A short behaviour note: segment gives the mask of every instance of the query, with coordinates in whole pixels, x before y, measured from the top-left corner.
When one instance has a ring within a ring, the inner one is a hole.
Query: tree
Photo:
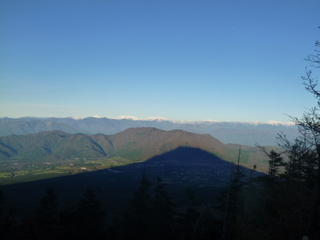
[[[123,225],[122,223],[123,228],[124,239],[149,239],[150,233],[149,235],[151,219],[152,218],[151,213],[151,195],[149,191],[151,185],[151,181],[144,175],[143,176],[140,183],[140,187],[133,193],[133,198],[129,202],[129,206],[127,210],[124,214]]]
[[[34,238],[44,239],[48,239],[57,238],[58,227],[59,221],[58,214],[59,216],[58,203],[58,199],[56,194],[55,193],[53,188],[48,188],[45,194],[42,198],[40,202],[40,204],[36,210],[36,219],[35,225],[33,230],[30,226],[29,230],[27,232],[29,231],[29,234],[33,235]]]
[[[195,194],[193,188],[189,188],[186,190],[186,194],[188,199],[188,205],[184,212],[179,213],[178,224],[178,230],[180,235],[179,239],[196,239],[198,223],[200,219],[201,215],[197,208],[198,205],[195,200]]]
[[[1,189],[0,191],[0,205],[2,205],[3,199],[3,193]],[[0,207],[0,217],[2,214],[2,210]]]
[[[320,223],[320,116],[319,112],[320,108],[320,90],[317,89],[318,82],[313,76],[313,72],[306,66],[306,75],[302,77],[303,83],[306,90],[313,94],[317,101],[317,106],[310,109],[303,113],[302,118],[291,117],[291,120],[294,121],[301,135],[292,142],[291,142],[286,139],[285,135],[281,134],[278,137],[278,142],[279,146],[286,150],[289,160],[285,163],[286,170],[285,175],[289,182],[299,183],[300,184],[290,185],[295,187],[290,190],[294,190],[298,191],[304,195],[307,202],[302,202],[301,204],[307,204],[310,206],[307,213],[302,207],[298,208],[303,211],[303,215],[306,215],[306,219],[305,234],[313,238],[319,237]],[[320,67],[320,51],[315,49],[315,54],[311,54],[305,59],[311,63],[311,68],[318,70]],[[320,42],[316,41],[315,46],[320,48]]]
[[[84,194],[84,196],[80,202],[75,210],[67,212],[61,213],[61,224],[64,229],[64,234],[65,239],[99,239],[103,237],[103,233],[105,222],[105,212],[102,207],[100,200],[96,195],[95,190],[91,189],[87,189]]]
[[[78,205],[76,212],[76,217],[77,217],[76,221],[78,222],[78,229],[82,239],[86,239],[93,238],[97,237],[97,238],[101,237],[103,232],[105,221],[105,212],[102,208],[100,201],[95,192],[95,190],[91,189],[86,189],[85,193],[83,198]]]
[[[44,196],[41,200],[40,205],[36,211],[37,215],[37,221],[42,225],[52,225],[57,223],[58,219],[58,199],[53,189],[49,188]]]
[[[3,219],[2,216],[5,212],[1,209],[0,210],[0,239],[13,239],[16,232],[16,209],[14,208],[12,208],[7,211]],[[1,189],[0,192],[0,205],[2,205],[4,199],[3,198],[3,194]]]
[[[223,240],[228,239],[232,239],[233,235],[235,232],[235,224],[237,219],[237,215],[239,212],[240,198],[240,194],[244,183],[242,179],[245,177],[245,172],[244,174],[242,170],[240,164],[241,150],[241,146],[239,149],[238,158],[237,162],[236,169],[231,171],[230,176],[230,181],[228,191],[223,193],[224,195],[222,200],[224,205],[224,216],[222,234],[221,239]]]
[[[152,226],[153,224],[153,234],[157,236],[162,239],[171,239],[173,236],[173,218],[176,212],[174,208],[176,205],[172,202],[171,198],[168,193],[164,189],[166,185],[162,183],[162,180],[159,176],[157,179],[157,185],[154,190],[155,190],[155,194],[151,202]]]
[[[306,67],[306,75],[302,77],[303,83],[307,91],[313,94],[317,100],[317,106],[310,109],[303,113],[302,118],[291,117],[291,120],[297,125],[300,135],[293,141],[289,141],[284,134],[279,134],[277,139],[279,147],[285,150],[284,152],[268,151],[265,148],[258,146],[269,157],[269,168],[268,175],[260,177],[255,180],[255,184],[251,184],[250,190],[245,194],[249,194],[252,200],[250,204],[245,205],[245,214],[237,231],[237,239],[290,239],[301,238],[305,235],[310,237],[310,239],[319,239],[320,233],[320,122],[320,92],[317,88],[317,81],[313,76],[313,72]],[[308,56],[307,61],[311,62],[311,68],[318,70],[320,67],[320,51],[316,50],[314,54]],[[316,41],[316,47],[320,47],[319,41]]]

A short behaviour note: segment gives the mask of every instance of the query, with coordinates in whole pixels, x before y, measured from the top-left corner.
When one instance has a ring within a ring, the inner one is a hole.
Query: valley
[[[154,128],[132,128],[113,135],[105,135],[101,134],[91,135],[86,135],[81,133],[73,134],[69,134],[58,130],[33,134],[19,135],[12,135],[0,137],[0,185],[4,185],[37,180],[55,177],[78,174],[84,172],[96,171],[139,162],[143,162],[181,147],[193,147],[203,150],[229,162],[235,162],[238,156],[238,152],[240,145],[234,144],[225,144],[207,134],[197,134],[179,130],[166,131]],[[240,164],[251,169],[252,165],[257,165],[259,171],[266,172],[268,164],[265,155],[257,147],[241,146],[242,150]]]
[[[283,209],[282,202],[274,202],[276,197],[291,200],[291,196],[282,197],[282,194],[290,193],[291,183],[264,173],[268,171],[268,157],[256,147],[234,144],[225,144],[207,134],[199,134],[178,130],[166,131],[150,127],[128,128],[122,132],[112,135],[97,134],[89,135],[81,133],[71,134],[59,130],[21,135],[12,135],[0,137],[0,204],[0,208],[3,212],[0,226],[10,226],[9,230],[0,232],[4,236],[18,236],[26,234],[37,237],[39,228],[44,236],[48,235],[71,239],[83,228],[87,235],[75,238],[89,239],[94,232],[99,238],[107,236],[111,239],[131,239],[131,234],[140,234],[144,232],[135,228],[136,224],[147,224],[147,236],[155,236],[158,227],[168,224],[167,233],[171,240],[179,236],[189,236],[190,225],[199,239],[215,239],[215,236],[221,236],[225,215],[236,213],[241,217],[247,216],[264,221],[265,201],[271,206],[275,203],[281,205],[278,209]],[[169,217],[163,220],[162,211],[170,211]],[[241,228],[251,227],[246,220],[241,223]],[[264,234],[265,229],[263,225],[259,230],[260,237]],[[266,151],[274,150],[280,152],[276,147],[266,147]],[[278,191],[270,197],[269,189]],[[298,223],[299,215],[294,215],[294,221]],[[291,215],[284,214],[280,216],[292,219]],[[48,227],[53,233],[45,232]],[[49,223],[42,224],[42,218]],[[226,214],[226,205],[230,208]],[[55,224],[50,225],[51,218]],[[100,228],[95,232],[97,224]],[[160,239],[170,239],[166,236]],[[277,187],[271,189],[272,184]],[[299,230],[298,225],[293,226]]]
[[[73,204],[80,199],[85,189],[99,189],[99,197],[111,216],[117,216],[122,212],[123,206],[126,206],[128,199],[132,196],[132,192],[139,186],[142,176],[146,176],[155,186],[158,176],[162,179],[168,191],[175,201],[180,206],[185,206],[187,199],[185,193],[186,189],[193,189],[197,196],[197,201],[202,204],[212,204],[220,192],[228,186],[230,178],[230,172],[235,169],[235,165],[219,158],[212,154],[197,148],[185,147],[180,147],[174,150],[154,157],[144,162],[134,163],[121,166],[110,166],[106,169],[91,171],[88,165],[75,165],[74,167],[81,171],[73,175],[56,171],[48,170],[47,175],[51,171],[57,174],[55,177],[34,181],[15,183],[17,184],[2,185],[0,189],[2,190],[5,197],[4,206],[8,209],[14,206],[22,216],[32,214],[32,210],[36,207],[47,188],[53,188],[59,197],[59,200],[63,208],[67,208],[69,204]],[[249,176],[249,170],[245,168],[241,169]],[[255,171],[255,176],[261,176],[261,173]],[[29,173],[29,176],[37,176],[36,171],[33,174]],[[20,177],[24,176],[28,179],[28,173],[24,175],[21,173]],[[89,168],[81,170],[81,166],[86,166]],[[19,175],[10,178],[19,179]]]
[[[199,216],[210,213],[215,219],[205,220],[205,224],[221,223],[221,210],[215,209],[222,204],[219,198],[223,197],[222,193],[229,187],[236,171],[241,171],[243,184],[247,184],[255,177],[261,177],[265,176],[262,169],[267,169],[267,163],[266,156],[257,147],[245,146],[234,144],[225,144],[208,134],[199,134],[178,130],[166,131],[150,127],[128,128],[120,133],[112,135],[97,134],[91,135],[80,133],[70,134],[59,130],[20,135],[11,135],[0,137],[0,175],[1,209],[5,210],[4,221],[11,221],[21,227],[18,231],[13,230],[12,233],[21,232],[23,227],[38,216],[37,210],[41,204],[46,193],[51,189],[57,196],[57,205],[56,217],[62,220],[64,215],[72,217],[82,200],[83,196],[89,192],[94,193],[97,201],[105,213],[105,228],[117,228],[115,221],[123,221],[125,212],[129,210],[133,200],[137,195],[137,191],[141,191],[144,178],[149,180],[150,188],[149,193],[150,199],[156,199],[160,185],[164,195],[174,203],[175,211],[172,224],[183,227],[178,219],[187,219],[187,213],[190,208]],[[67,223],[59,220],[62,227],[59,234],[66,236],[68,231],[72,231],[75,219]],[[28,228],[29,232],[36,231],[37,223],[32,227]],[[239,166],[235,164],[239,156],[239,148],[241,148]],[[103,233],[112,234],[112,230],[103,229]],[[256,170],[250,170],[253,165],[259,166]],[[215,227],[215,233],[220,233],[219,227]],[[198,220],[194,218],[192,224],[196,224]],[[185,230],[178,230],[185,235]],[[150,200],[152,205],[154,200]]]
[[[60,160],[48,161],[20,159],[0,160],[0,186],[10,184],[25,182],[50,178],[77,174],[85,172],[95,171],[125,165],[131,162],[127,159],[119,158],[118,156],[113,158],[89,159],[85,158],[81,159],[77,158],[73,159]]]

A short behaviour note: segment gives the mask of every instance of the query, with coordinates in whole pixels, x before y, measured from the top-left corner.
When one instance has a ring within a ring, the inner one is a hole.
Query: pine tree
[[[159,176],[157,179],[157,185],[154,190],[155,190],[155,194],[151,201],[152,226],[152,231],[154,235],[161,239],[173,239],[173,219],[176,212],[174,208],[175,206],[171,199],[169,195],[165,190],[165,184],[162,183],[162,180]]]
[[[224,214],[222,234],[221,239],[223,240],[227,239],[231,239],[235,233],[235,224],[237,220],[237,214],[239,213],[240,203],[240,194],[244,183],[243,179],[245,176],[240,165],[241,147],[239,149],[238,158],[237,162],[236,169],[231,171],[230,176],[230,181],[228,190],[222,194],[222,199],[224,207]]]
[[[317,107],[314,107],[303,113],[302,118],[291,117],[292,121],[297,125],[300,135],[294,142],[290,142],[283,134],[279,135],[278,140],[280,147],[284,148],[288,154],[289,160],[286,165],[286,176],[294,191],[299,191],[300,195],[305,196],[300,198],[310,199],[307,201],[301,201],[299,208],[306,217],[305,220],[307,223],[305,227],[305,234],[314,238],[314,236],[319,237],[320,233],[320,116],[319,112],[320,108],[320,91],[316,89],[318,82],[313,76],[313,72],[306,67],[306,75],[302,77],[306,90],[313,94],[318,101]],[[320,69],[320,51],[316,49],[315,54],[310,54],[306,60],[312,63],[312,66],[315,70]],[[309,210],[305,211],[304,205],[310,205]],[[316,41],[315,46],[320,48],[320,42]],[[293,209],[291,210],[297,209],[296,205]]]
[[[196,239],[197,234],[198,230],[198,223],[200,219],[201,215],[197,208],[199,204],[197,204],[194,191],[191,187],[186,190],[186,194],[188,199],[188,205],[184,212],[180,213],[178,222],[179,228],[179,235],[181,239],[186,239],[191,240]]]
[[[58,237],[59,223],[58,199],[55,193],[53,188],[48,188],[45,194],[42,198],[39,206],[36,210],[36,215],[34,229],[31,227],[24,230],[24,231],[32,236],[36,239],[53,239]]]
[[[79,231],[79,235],[84,239],[91,238],[95,236],[97,237],[101,237],[103,232],[105,221],[105,212],[102,208],[100,201],[96,195],[94,190],[90,189],[87,189],[84,195],[84,197],[80,202],[76,211],[76,214]]]
[[[63,228],[63,234],[65,239],[98,239],[103,237],[105,224],[105,212],[102,208],[99,198],[95,195],[95,190],[87,189],[84,194],[84,196],[80,202],[75,210],[68,211],[61,213],[61,224]]]
[[[58,220],[58,199],[53,189],[49,188],[44,196],[41,200],[40,205],[36,211],[37,217],[37,221],[42,225],[47,225],[47,226],[56,224]]]
[[[125,239],[141,239],[141,240],[150,238],[151,220],[152,216],[151,215],[151,196],[149,191],[151,184],[150,180],[144,175],[143,176],[140,183],[141,183],[140,187],[133,193],[133,198],[129,202],[128,210],[124,213],[124,217],[122,225],[123,229],[123,234]]]
[[[285,135],[281,134],[277,138],[279,147],[286,151],[282,153],[264,151],[269,158],[269,175],[266,177],[261,177],[256,183],[259,187],[255,188],[258,203],[260,207],[256,208],[255,222],[246,233],[245,239],[301,239],[305,234],[312,239],[319,239],[320,233],[320,120],[320,114],[318,113],[320,106],[320,91],[316,90],[317,82],[312,76],[312,71],[306,68],[306,76],[302,77],[307,91],[311,92],[318,100],[318,106],[310,109],[300,118],[290,118],[296,124],[301,135],[292,142],[287,139]],[[316,54],[308,56],[307,60],[311,62],[316,69],[320,69],[320,51],[316,50]],[[284,172],[280,173],[281,166],[284,166]],[[318,40],[315,46],[320,47]],[[286,158],[282,158],[285,154]]]
[[[17,223],[16,218],[16,209],[14,208],[12,208],[7,211],[6,212],[1,209],[0,210],[0,239],[13,239],[16,233],[16,227]],[[0,205],[2,205],[4,199],[2,190],[0,190]]]

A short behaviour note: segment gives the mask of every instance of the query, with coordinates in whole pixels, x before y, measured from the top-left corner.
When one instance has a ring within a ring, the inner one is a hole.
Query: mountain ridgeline
[[[0,159],[8,159],[12,158],[16,159],[23,158],[48,160],[53,159],[58,159],[62,160],[66,159],[83,158],[95,159],[95,158],[118,157],[129,159],[132,161],[144,161],[156,155],[164,153],[175,149],[178,147],[183,146],[199,148],[222,157],[228,156],[228,152],[227,148],[223,143],[207,134],[199,134],[191,133],[180,130],[165,131],[154,128],[132,128],[113,135],[95,134],[97,135],[86,135],[82,133],[72,134],[66,133],[58,130],[46,132],[41,132],[36,134],[12,135],[0,137]]]
[[[149,120],[117,119],[87,117],[83,119],[65,118],[36,118],[27,117],[23,118],[0,118],[0,136],[4,136],[12,134],[21,135],[31,133],[37,133],[47,131],[59,130],[68,133],[75,134],[73,133],[95,134],[99,133],[109,135],[115,134],[123,131],[129,128],[146,127],[152,127],[168,131],[176,129],[181,129],[185,131],[201,134],[209,134],[226,144],[231,143],[254,146],[257,143],[264,145],[275,146],[275,138],[278,133],[282,132],[290,139],[295,138],[298,133],[297,128],[291,124],[285,124],[274,122],[261,123],[253,122],[214,122],[210,121],[188,122],[153,119],[155,120]]]

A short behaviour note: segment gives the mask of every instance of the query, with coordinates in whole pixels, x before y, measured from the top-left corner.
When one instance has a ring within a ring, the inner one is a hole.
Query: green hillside
[[[4,184],[27,181],[38,179],[47,178],[54,176],[75,174],[87,171],[93,171],[147,160],[155,156],[171,151],[180,147],[192,147],[201,149],[213,154],[224,160],[235,162],[238,156],[239,145],[226,145],[211,136],[207,134],[197,134],[179,130],[166,131],[154,128],[131,128],[114,135],[105,135],[101,134],[91,135],[87,135],[80,133],[74,134],[70,134],[60,131],[41,132],[36,134],[16,135],[11,135],[0,138],[0,184]],[[241,161],[242,165],[250,167],[257,163],[259,171],[266,169],[267,164],[265,160],[266,158],[256,147],[242,146]]]

